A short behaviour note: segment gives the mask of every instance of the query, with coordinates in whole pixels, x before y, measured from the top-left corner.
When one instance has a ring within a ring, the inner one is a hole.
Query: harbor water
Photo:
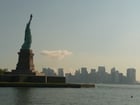
[[[7,88],[1,87],[0,90],[0,105],[139,105],[140,101],[140,85],[110,85],[100,84],[96,84],[96,87],[94,88],[13,88],[9,87]]]

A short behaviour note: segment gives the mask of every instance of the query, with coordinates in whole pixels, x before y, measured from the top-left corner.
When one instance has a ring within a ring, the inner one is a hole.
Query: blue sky
[[[42,67],[50,67],[54,68],[63,67],[65,70],[65,72],[69,72],[79,68],[83,66],[89,68],[96,68],[100,65],[104,65],[106,67],[106,71],[109,72],[111,68],[115,66],[119,71],[125,74],[128,67],[132,67],[136,68],[137,72],[137,79],[140,80],[139,76],[140,72],[140,8],[140,0],[11,0],[1,0],[0,3],[0,31],[0,47],[1,51],[0,56],[0,67],[3,68],[15,69],[18,58],[17,52],[19,51],[23,43],[25,26],[29,19],[29,16],[32,12],[33,18],[31,25],[31,30],[33,41],[31,47],[35,55],[34,60],[35,66],[37,70],[41,71]],[[43,51],[65,51],[70,53],[63,56],[62,59],[53,58],[46,54],[39,54]]]

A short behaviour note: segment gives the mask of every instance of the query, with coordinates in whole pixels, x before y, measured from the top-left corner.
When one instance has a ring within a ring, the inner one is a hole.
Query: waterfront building
[[[56,74],[53,69],[49,68],[43,68],[42,72],[47,76],[56,76]]]
[[[81,70],[81,74],[83,75],[87,75],[88,73],[87,68],[86,67],[82,67]]]
[[[114,83],[115,82],[116,70],[114,66],[111,70],[111,83]]]
[[[76,70],[75,72],[75,76],[79,77],[80,75],[80,70]]]
[[[88,82],[88,72],[86,67],[82,67],[81,70],[81,74],[80,79],[81,77],[81,82],[85,83]]]
[[[64,72],[63,68],[58,68],[58,76],[64,77]]]
[[[105,67],[104,66],[100,66],[98,67],[97,78],[97,82],[102,83],[106,82],[105,81],[106,74],[105,69]]]
[[[134,68],[128,68],[127,71],[127,79],[128,83],[135,83],[136,81],[136,69]]]
[[[97,79],[96,74],[96,69],[91,69],[90,73],[89,74],[89,82],[94,83],[96,82],[96,77]]]

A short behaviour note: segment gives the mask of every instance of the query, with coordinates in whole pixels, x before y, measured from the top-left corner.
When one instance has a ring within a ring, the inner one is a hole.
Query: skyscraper
[[[111,70],[111,82],[114,83],[116,78],[116,70],[114,66]]]
[[[105,81],[106,72],[105,71],[105,66],[99,66],[98,68],[97,77],[97,81],[100,83],[104,83]]]
[[[81,70],[81,74],[83,75],[87,75],[88,73],[87,68],[86,67],[82,67]]]
[[[84,83],[88,82],[88,72],[86,67],[82,67],[81,70],[81,81]]]
[[[43,68],[42,72],[47,76],[56,76],[56,74],[53,69],[49,68]]]
[[[63,68],[59,68],[58,71],[58,76],[64,77],[64,73]]]
[[[132,68],[128,68],[127,71],[127,77],[128,83],[135,83],[136,81],[136,69]]]

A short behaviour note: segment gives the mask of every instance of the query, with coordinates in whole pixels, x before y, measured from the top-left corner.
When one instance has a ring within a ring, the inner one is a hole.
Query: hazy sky
[[[17,52],[19,51],[24,40],[24,33],[25,27],[31,13],[33,14],[33,19],[31,24],[32,42],[31,48],[35,54],[34,59],[35,66],[37,70],[41,71],[42,67],[49,67],[54,68],[63,67],[65,70],[65,72],[73,71],[82,67],[86,67],[89,69],[93,68],[97,69],[99,65],[103,65],[106,67],[106,71],[109,72],[112,67],[116,67],[116,69],[125,74],[127,68],[132,67],[136,68],[137,72],[137,79],[140,80],[140,16],[140,0],[0,0],[0,68],[15,69],[17,63],[18,57]]]

